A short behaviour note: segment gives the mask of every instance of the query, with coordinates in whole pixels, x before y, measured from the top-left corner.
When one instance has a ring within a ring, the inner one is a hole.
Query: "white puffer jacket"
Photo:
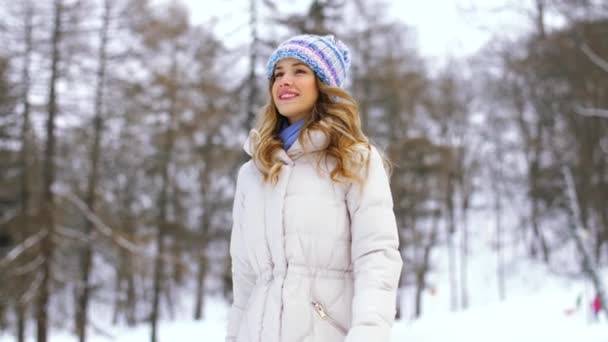
[[[281,149],[275,157],[284,163],[276,186],[262,182],[262,175],[251,160],[242,166],[238,175],[233,213],[234,225],[232,231],[230,248],[232,267],[234,299],[229,316],[227,342],[388,342],[396,310],[396,294],[402,263],[398,247],[398,236],[389,184],[382,160],[377,150],[372,147],[368,154],[370,160],[367,180],[363,185],[334,183],[327,172],[319,172],[317,162],[320,150],[327,146],[327,138],[321,131],[311,131],[302,144],[297,140],[287,153]],[[251,149],[247,142],[244,149],[251,155]]]

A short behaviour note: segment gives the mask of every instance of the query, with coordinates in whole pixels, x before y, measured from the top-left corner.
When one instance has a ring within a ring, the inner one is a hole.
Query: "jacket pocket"
[[[347,331],[339,322],[329,315],[321,303],[318,302],[313,300],[311,303],[313,309],[321,319],[326,321],[331,325],[339,332],[344,336],[346,336]]]

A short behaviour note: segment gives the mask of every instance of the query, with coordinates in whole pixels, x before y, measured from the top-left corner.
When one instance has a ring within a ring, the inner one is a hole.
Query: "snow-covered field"
[[[562,342],[608,342],[608,322],[590,322],[584,309],[568,315],[566,311],[572,308],[575,296],[567,291],[553,290],[545,290],[541,293],[509,299],[503,303],[496,303],[477,307],[460,313],[446,314],[425,317],[410,324],[402,323],[395,326],[392,341],[428,342],[433,341],[462,341],[475,342],[479,341],[506,342],[536,342],[541,341]]]
[[[434,272],[429,276],[429,287],[432,291],[424,291],[422,317],[416,320],[408,319],[395,324],[391,341],[396,342],[559,342],[608,342],[608,320],[601,317],[597,323],[592,317],[590,305],[594,293],[589,282],[556,275],[545,265],[530,261],[519,247],[504,249],[506,300],[499,300],[496,270],[496,254],[491,248],[493,238],[490,227],[486,226],[490,219],[478,217],[471,245],[473,251],[468,266],[469,309],[457,312],[450,312],[449,274],[447,270],[447,253],[442,246],[433,253]],[[226,324],[227,306],[220,298],[208,297],[204,320],[200,322],[190,320],[191,302],[181,299],[175,321],[164,320],[159,327],[159,342],[210,342],[223,342]],[[98,308],[91,318],[98,330],[91,329],[89,342],[149,342],[149,326],[144,324],[134,328],[110,326],[109,313]],[[572,250],[563,249],[560,256],[569,262],[562,264],[562,270],[576,271],[576,253]],[[61,333],[54,329],[51,336],[50,342],[70,342],[77,341],[75,336],[67,332]],[[412,293],[404,293],[402,306],[405,317],[411,317],[413,298]],[[5,334],[0,337],[0,342],[13,342],[15,338]],[[602,271],[603,279],[608,283],[608,269]],[[34,342],[34,332],[30,330],[28,342]],[[576,308],[576,301],[581,296],[580,306]]]
[[[488,341],[497,342],[608,342],[608,321],[601,318],[599,322],[593,321],[588,306],[590,287],[583,282],[566,280],[549,275],[536,273],[533,278],[545,278],[544,286],[534,286],[533,289],[520,288],[503,302],[497,300],[486,304],[476,304],[466,311],[452,313],[447,310],[446,302],[439,292],[433,295],[426,293],[424,297],[427,307],[434,308],[433,313],[427,313],[419,320],[397,323],[393,330],[392,342],[438,342],[449,341],[484,342]],[[165,321],[160,325],[159,341],[210,341],[223,341],[226,323],[227,307],[222,301],[209,297],[206,313],[206,318],[202,323],[189,320]],[[124,327],[112,328],[101,322],[97,322],[109,335],[94,334],[89,342],[149,342],[149,328],[146,324],[130,330]],[[72,334],[54,332],[50,342],[71,342],[77,340]],[[575,310],[576,296],[582,292],[584,297],[580,308]],[[14,336],[0,335],[0,342],[14,341]],[[443,312],[439,306],[446,308]]]

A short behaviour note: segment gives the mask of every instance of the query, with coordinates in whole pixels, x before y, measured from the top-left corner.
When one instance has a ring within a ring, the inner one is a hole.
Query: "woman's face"
[[[287,118],[291,124],[311,114],[313,108],[319,96],[319,91],[316,84],[316,78],[313,70],[308,67],[305,63],[293,58],[286,58],[279,61],[276,66],[274,72],[274,82],[271,89],[273,100],[279,113]]]

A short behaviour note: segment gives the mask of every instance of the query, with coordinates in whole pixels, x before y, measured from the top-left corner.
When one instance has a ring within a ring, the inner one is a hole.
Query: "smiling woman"
[[[281,44],[269,58],[266,71],[269,82],[269,102],[260,117],[260,122],[245,144],[245,149],[252,159],[241,167],[238,175],[233,210],[233,224],[230,247],[234,296],[228,323],[226,342],[388,342],[396,310],[396,292],[402,264],[389,184],[382,157],[362,131],[358,109],[353,98],[342,87],[351,60],[347,47],[332,36],[301,35],[292,38]]]
[[[316,78],[314,72],[304,63],[294,58],[286,58],[278,62],[273,74],[272,91],[272,96],[278,111],[283,116],[292,124],[303,119],[311,113],[319,95],[319,91],[316,82]]]

